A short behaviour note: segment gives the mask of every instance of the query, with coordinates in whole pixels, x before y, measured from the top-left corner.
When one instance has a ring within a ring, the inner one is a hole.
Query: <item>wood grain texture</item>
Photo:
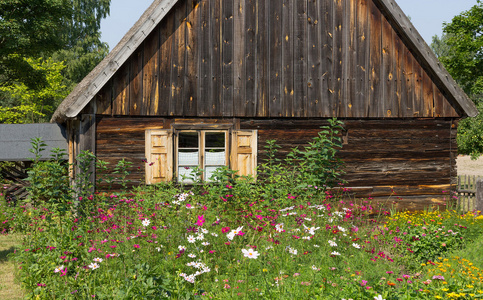
[[[460,117],[463,108],[421,58],[419,52],[381,3],[389,0],[279,0],[185,0],[178,2],[143,44],[119,70],[96,97],[96,102],[104,114],[146,116],[239,117],[284,118],[303,117],[381,118]],[[108,89],[112,91],[112,106],[106,97]]]

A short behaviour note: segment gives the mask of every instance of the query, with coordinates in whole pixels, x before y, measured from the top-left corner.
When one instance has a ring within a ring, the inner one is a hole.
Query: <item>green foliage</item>
[[[452,21],[444,26],[444,31],[446,35],[446,44],[452,49],[443,55],[440,59],[444,65],[467,94],[476,101],[482,100],[483,88],[483,54],[481,50],[483,47],[483,37],[482,33],[483,23],[483,2],[478,0],[476,5],[469,10],[462,13],[454,17]]]
[[[462,13],[454,17],[450,23],[445,24],[443,29],[444,33],[440,40],[438,37],[433,37],[432,48],[440,60],[451,75],[476,104],[480,113],[478,117],[466,119],[460,122],[458,130],[458,153],[470,155],[475,159],[483,153],[483,143],[481,139],[483,131],[482,123],[483,79],[483,37],[482,33],[483,27],[483,2],[478,0],[476,5],[469,10]]]
[[[287,205],[291,202],[292,197],[291,194],[308,196],[314,192],[319,192],[335,186],[342,182],[343,164],[341,160],[337,157],[337,153],[342,146],[342,140],[341,136],[343,129],[343,123],[335,118],[329,120],[329,125],[321,127],[322,129],[309,145],[302,149],[294,148],[282,161],[279,157],[278,151],[281,147],[277,145],[275,140],[268,140],[265,146],[265,159],[260,168],[260,178],[263,182],[263,195],[265,199],[280,198],[286,197]]]
[[[477,105],[479,112],[479,116],[472,118],[467,118],[460,121],[458,128],[457,142],[458,144],[458,152],[464,154],[471,155],[472,159],[476,159],[483,154],[483,101]]]
[[[42,153],[45,149],[46,144],[39,138],[34,138],[32,141],[32,147],[31,151],[35,156],[34,162],[31,169],[27,172],[29,176],[26,180],[30,183],[27,187],[31,201],[35,204],[38,204],[42,202],[49,202],[53,205],[58,205],[62,206],[61,210],[65,211],[65,203],[71,199],[71,191],[69,186],[68,167],[64,160],[65,150],[57,148],[52,149],[51,159],[46,161],[41,161]]]
[[[71,13],[67,0],[31,0],[27,1],[17,0],[0,0],[0,86],[5,85],[10,85],[16,82],[20,82],[32,89],[36,89],[45,86],[47,83],[44,70],[35,69],[24,59],[27,57],[37,57],[50,53],[63,47],[62,41],[59,35],[59,28],[61,28],[64,21]]]
[[[60,72],[66,67],[62,62],[58,63],[49,58],[48,60],[27,58],[24,60],[34,69],[46,74],[46,83],[42,88],[34,89],[29,88],[26,84],[20,82],[16,82],[9,85],[0,87],[0,91],[8,93],[16,105],[0,107],[0,123],[33,123],[47,121],[50,117],[59,103],[68,95],[69,91],[64,84],[64,79]]]

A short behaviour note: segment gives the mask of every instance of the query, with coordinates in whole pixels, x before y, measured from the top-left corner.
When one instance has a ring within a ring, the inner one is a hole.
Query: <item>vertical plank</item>
[[[223,46],[222,50],[223,58],[223,116],[233,116],[234,87],[234,66],[233,68],[234,60],[234,10],[234,0],[224,0],[223,2],[223,32],[222,30]]]
[[[369,54],[368,48],[369,46],[368,19],[368,11],[367,0],[358,0],[357,3],[357,52],[355,76],[356,78],[356,94],[355,102],[353,105],[353,117],[367,117],[369,95],[368,90],[368,73],[369,67],[367,58]]]
[[[424,113],[424,117],[434,117],[434,101],[433,84],[431,79],[426,72],[423,72],[423,91]]]
[[[132,54],[130,60],[130,82],[129,86],[130,92],[130,115],[141,115],[143,110],[146,105],[143,101],[143,69],[143,46],[142,46]]]
[[[112,111],[112,101],[111,94],[112,80],[107,83],[95,97],[96,104],[97,110],[97,114],[104,115],[111,115]]]
[[[321,0],[307,0],[307,37],[308,35],[307,48],[308,69],[307,80],[307,90],[308,110],[313,117],[319,117],[324,116],[325,112],[321,99],[321,87],[319,75],[320,75],[321,61],[320,51],[321,43],[321,33],[320,29],[322,23],[319,14],[320,12],[318,2]]]
[[[277,117],[281,116],[282,110],[281,92],[282,56],[282,1],[270,1],[269,20],[270,27],[269,40],[269,65],[270,69],[269,72],[270,76],[269,99],[269,113],[270,117]]]
[[[328,113],[325,113],[327,117],[333,117],[337,116],[337,100],[335,92],[335,89],[337,77],[334,71],[335,65],[334,59],[336,58],[335,51],[336,46],[334,42],[335,26],[335,7],[334,0],[324,0],[322,3],[323,23],[325,32],[322,32],[322,41],[323,45],[321,57],[324,73],[322,80],[322,90],[323,104],[327,103]]]
[[[357,0],[353,0],[346,3],[346,21],[343,27],[347,52],[344,56],[344,61],[345,63],[343,73],[343,77],[345,81],[345,86],[343,89],[343,96],[344,102],[347,107],[347,117],[354,117],[354,112],[353,107],[354,107],[356,96],[356,78],[355,78],[357,59],[357,40],[358,42],[357,33]]]
[[[343,54],[346,50],[343,47],[343,37],[342,30],[344,14],[343,13],[343,0],[334,0],[334,29],[333,64],[333,72],[334,76],[333,81],[334,85],[335,107],[334,116],[341,117],[345,116],[346,109],[343,105],[342,100],[342,80],[343,82],[342,73],[342,66]]]
[[[145,104],[141,109],[141,115],[158,115],[159,99],[159,82],[158,78],[159,74],[159,39],[160,37],[159,26],[149,35],[144,44],[143,81],[143,103]]]
[[[257,117],[267,117],[269,113],[268,109],[269,85],[269,52],[268,41],[270,27],[268,15],[270,10],[270,0],[258,0],[257,38],[257,74],[256,79],[258,84],[257,89],[256,111]]]
[[[245,116],[246,98],[246,89],[245,54],[245,33],[246,35],[245,19],[246,9],[245,4],[245,0],[234,0],[234,18],[233,22],[234,30],[234,34],[233,38],[234,42],[233,52],[234,56],[233,61],[233,84],[234,82],[233,96],[234,116]]]
[[[215,79],[212,79],[211,64],[211,60],[215,59],[210,52],[212,43],[215,45],[216,41],[212,41],[212,27],[213,25],[211,15],[211,6],[213,1],[202,1],[198,4],[200,5],[199,36],[199,51],[200,61],[199,84],[200,96],[198,100],[197,111],[197,115],[202,117],[211,116],[217,116],[214,107],[214,100],[212,94],[212,85]]]
[[[308,103],[307,96],[307,77],[308,73],[307,66],[307,32],[308,28],[307,17],[307,1],[295,0],[294,7],[295,11],[294,22],[294,39],[293,43],[294,49],[293,53],[294,57],[293,67],[294,71],[294,86],[293,108],[295,117],[308,117],[310,113],[307,108]]]
[[[293,117],[294,115],[293,105],[294,99],[294,69],[293,71],[294,60],[294,0],[283,0],[282,3],[282,76],[282,116],[289,117]]]
[[[179,116],[184,114],[183,108],[183,104],[186,100],[182,98],[183,96],[184,81],[186,45],[186,23],[185,16],[186,18],[187,1],[182,1],[175,5],[174,27],[175,31],[172,49],[171,87],[170,108],[170,114]]]
[[[383,113],[385,109],[384,102],[382,98],[381,75],[381,70],[382,64],[381,60],[382,44],[381,46],[382,38],[382,34],[381,13],[378,7],[373,2],[370,6],[370,32],[371,36],[370,49],[370,100],[369,109],[370,117],[383,117]]]
[[[395,43],[397,54],[397,74],[398,80],[396,88],[397,92],[397,96],[399,105],[399,117],[408,117],[407,110],[407,95],[406,90],[407,84],[405,70],[405,57],[407,49],[404,45],[402,40],[395,34]]]
[[[441,92],[437,86],[433,83],[433,87],[434,103],[434,109],[435,117],[442,117],[444,114],[444,105],[443,103],[445,100]]]
[[[406,96],[406,105],[402,108],[404,117],[413,117],[414,89],[413,63],[413,57],[411,53],[406,47],[404,57],[404,70],[405,86],[403,92]]]
[[[129,73],[129,69],[130,63],[126,63],[115,73],[113,81],[113,115],[129,115]]]
[[[384,117],[397,117],[399,113],[399,105],[396,96],[396,77],[397,79],[396,70],[397,54],[395,51],[395,41],[394,39],[395,33],[391,26],[384,16],[382,18],[382,28],[383,32],[382,37],[382,49],[383,71],[382,75],[384,90],[383,98],[381,100],[386,103],[384,113]]]
[[[246,33],[246,42],[245,46],[246,60],[245,59],[246,84],[245,91],[246,89],[244,113],[246,117],[255,117],[256,115],[257,82],[257,31],[257,19],[258,9],[257,0],[245,0],[246,11],[245,15]]]
[[[185,21],[186,35],[186,45],[185,54],[186,58],[185,62],[184,83],[182,100],[184,104],[183,111],[183,116],[197,116],[197,109],[199,94],[198,96],[199,88],[198,84],[199,70],[199,28],[200,24],[199,11],[199,5],[197,0],[186,0],[187,12],[186,10],[187,16]]]
[[[159,98],[157,111],[158,115],[169,115],[173,113],[173,110],[170,110],[171,86],[172,47],[174,42],[174,24],[175,20],[174,17],[175,15],[172,10],[162,21],[160,25],[160,44],[159,77]]]
[[[422,73],[423,71],[421,67],[418,62],[414,59],[413,60],[414,87],[413,108],[414,109],[413,116],[415,117],[419,117],[423,116],[423,107],[422,94],[423,90],[422,83]]]
[[[341,117],[345,117],[347,108],[342,102],[342,98],[343,82],[344,80],[342,72],[343,68],[344,52],[348,51],[344,47],[344,37],[342,32],[342,28],[344,25],[344,7],[343,0],[335,0],[334,5],[335,12],[334,41],[334,76],[335,74],[334,83],[334,94],[336,98],[336,105],[337,109],[334,116]]]
[[[220,116],[222,115],[223,107],[223,81],[222,77],[223,67],[222,49],[223,45],[222,26],[223,26],[222,7],[223,0],[210,0],[211,5],[211,9],[210,13],[212,22],[211,27],[211,37],[212,47],[210,47],[212,80],[210,92],[211,97],[210,101],[212,105],[210,108],[213,115]]]

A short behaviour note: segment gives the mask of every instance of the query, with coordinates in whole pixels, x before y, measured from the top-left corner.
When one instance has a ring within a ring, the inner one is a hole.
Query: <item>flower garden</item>
[[[293,206],[281,206],[276,203],[284,201],[256,199],[242,204],[236,198],[244,198],[244,188],[226,185],[218,201],[213,201],[211,192],[182,192],[173,186],[166,185],[123,196],[96,195],[83,200],[92,208],[88,215],[81,217],[72,213],[60,214],[45,207],[21,206],[14,217],[5,222],[25,234],[24,244],[14,255],[18,268],[18,277],[31,299],[149,299],[170,298],[229,299],[233,298],[268,299],[468,299],[483,297],[483,270],[465,258],[454,256],[453,252],[471,245],[481,236],[483,217],[474,213],[460,214],[451,210],[416,213],[379,211],[369,203],[342,200],[328,191],[319,192],[314,188],[309,197],[286,196]]]
[[[422,212],[398,212],[366,199],[354,199],[342,184],[331,188],[330,178],[336,178],[337,162],[331,152],[315,159],[308,156],[309,151],[297,153],[299,163],[293,163],[293,155],[283,164],[277,160],[275,143],[268,143],[266,162],[261,165],[260,172],[264,179],[237,178],[228,170],[219,170],[212,182],[190,186],[163,184],[137,187],[129,191],[90,194],[81,181],[76,182],[77,191],[64,187],[68,180],[60,162],[55,159],[30,172],[31,198],[13,205],[0,195],[1,228],[4,234],[15,232],[23,236],[23,243],[10,258],[16,262],[17,278],[29,299],[326,299],[483,299],[483,241],[483,216],[478,212],[463,213],[454,209],[429,210]],[[310,146],[318,147],[332,138],[321,137]],[[121,180],[126,180],[125,172],[120,169]],[[315,172],[315,166],[327,166]]]

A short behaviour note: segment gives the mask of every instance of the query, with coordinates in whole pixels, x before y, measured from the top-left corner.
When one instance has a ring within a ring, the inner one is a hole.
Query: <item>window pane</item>
[[[178,182],[188,183],[192,183],[194,182],[190,179],[185,179],[183,182],[183,176],[185,176],[188,178],[192,178],[194,174],[192,175],[193,170],[192,168],[178,167]]]
[[[221,132],[206,132],[205,135],[205,147],[208,148],[225,148],[225,133]]]
[[[198,142],[198,133],[196,132],[180,132],[179,135],[179,142],[178,147],[181,148],[198,148],[199,143]]]
[[[195,151],[187,149],[179,149],[178,156],[178,165],[181,166],[194,166],[199,165],[199,151],[195,150]]]
[[[210,180],[212,175],[215,171],[217,169],[221,167],[219,166],[213,166],[209,167],[206,167],[205,170],[205,180]]]
[[[227,164],[225,162],[226,154],[224,149],[211,149],[213,150],[208,150],[205,154],[205,165],[223,165]]]

